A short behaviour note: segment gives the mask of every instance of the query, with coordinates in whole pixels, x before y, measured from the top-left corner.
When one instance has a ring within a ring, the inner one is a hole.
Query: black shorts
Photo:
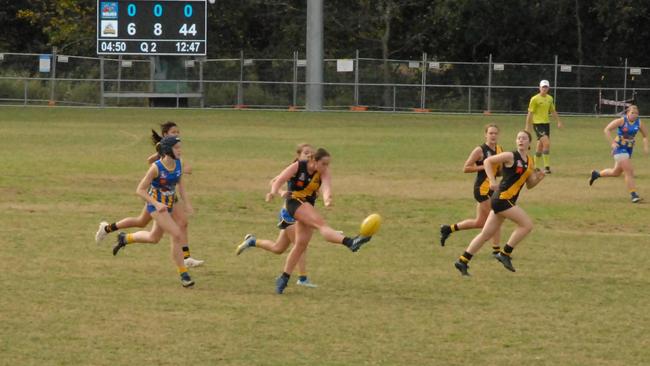
[[[492,189],[488,191],[487,195],[485,195],[481,194],[480,189],[480,187],[474,187],[474,197],[476,201],[480,203],[485,201],[489,199],[493,193]]]
[[[491,200],[491,207],[493,211],[497,214],[511,208],[515,206],[516,202],[515,200],[510,199],[510,200],[498,198],[499,193],[495,192],[492,197]]]
[[[537,124],[533,124],[533,127],[536,134],[538,140],[542,138],[544,136],[548,136],[546,137],[550,138],[550,123],[539,123]]]
[[[313,206],[315,206],[315,202],[313,202],[310,200],[303,202],[297,199],[291,198],[290,198],[286,200],[285,207],[291,216],[295,218],[295,214],[298,208],[304,203],[308,203],[312,205]]]

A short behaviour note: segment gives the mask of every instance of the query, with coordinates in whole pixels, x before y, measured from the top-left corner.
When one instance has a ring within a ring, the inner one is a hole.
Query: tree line
[[[650,13],[650,2],[639,0],[547,0],[543,1],[499,0],[328,0],[324,2],[325,40],[325,55],[332,58],[353,56],[357,49],[365,57],[406,59],[418,59],[424,51],[433,59],[449,61],[485,61],[491,53],[494,59],[509,62],[552,62],[555,55],[568,62],[580,64],[620,65],[624,57],[633,65],[650,65],[645,47],[650,39],[650,29],[644,24]],[[210,57],[236,57],[241,50],[253,57],[286,57],[296,51],[304,54],[305,44],[306,0],[260,0],[218,1],[213,5],[208,4],[208,52]],[[96,0],[22,1],[2,0],[0,8],[0,52],[45,52],[56,46],[71,55],[94,55]]]

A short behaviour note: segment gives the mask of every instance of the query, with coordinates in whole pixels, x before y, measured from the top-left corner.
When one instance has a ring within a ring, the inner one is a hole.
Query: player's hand
[[[494,191],[495,192],[499,190],[499,186],[498,182],[493,182],[495,183],[490,183],[490,187],[489,185],[490,190]]]
[[[563,125],[561,121],[559,119],[557,122],[557,126],[560,130],[563,126]]]
[[[536,177],[538,181],[541,181],[545,176],[545,172],[543,170],[539,169],[536,172]]]
[[[155,205],[156,211],[161,213],[166,212],[167,208],[168,207],[164,204],[160,202],[155,202],[154,207]]]
[[[272,192],[268,192],[266,195],[265,200],[267,202],[271,202],[274,197],[274,194]]]
[[[333,205],[333,201],[330,197],[329,199],[324,200],[324,206],[327,208],[331,208]]]

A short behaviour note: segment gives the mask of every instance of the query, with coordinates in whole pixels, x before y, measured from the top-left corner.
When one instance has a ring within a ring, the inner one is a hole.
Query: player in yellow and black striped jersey
[[[295,240],[295,220],[289,213],[285,207],[282,207],[279,214],[279,221],[278,226],[280,233],[275,241],[271,240],[258,238],[252,233],[246,234],[242,243],[237,246],[236,253],[238,255],[251,248],[260,248],[275,254],[283,254]],[[299,277],[296,284],[305,287],[314,288],[318,286],[311,282],[307,275],[306,262],[307,251],[305,251],[297,263]],[[304,143],[297,146],[295,159],[292,163],[303,161],[307,162],[311,155],[315,153],[312,145]],[[329,194],[324,199],[326,207],[331,205],[330,183],[327,179],[322,182],[321,187]],[[271,180],[270,186],[279,178],[276,177]],[[315,205],[315,196],[313,200],[309,202]]]
[[[276,280],[276,293],[282,294],[288,284],[289,278],[299,259],[305,251],[313,233],[314,228],[318,230],[324,239],[332,243],[341,244],[349,248],[352,252],[356,252],[366,243],[370,241],[371,237],[360,236],[348,237],[335,230],[329,226],[309,200],[315,199],[322,182],[329,181],[330,177],[329,167],[331,158],[329,153],[324,149],[320,148],[310,158],[308,162],[295,162],[285,169],[272,184],[271,191],[267,196],[268,201],[280,192],[280,188],[289,181],[289,188],[286,199],[285,207],[291,216],[296,219],[295,230],[296,234],[294,246],[286,260],[283,273]],[[328,186],[323,185],[323,195],[326,202],[331,195]]]
[[[531,141],[531,134],[526,131],[520,131],[516,137],[517,149],[511,152],[504,152],[491,157],[484,162],[486,174],[490,182],[490,186],[494,191],[491,201],[492,209],[482,230],[471,242],[466,250],[453,265],[464,275],[468,275],[469,263],[475,253],[479,251],[485,242],[491,238],[501,227],[506,218],[513,221],[517,226],[504,247],[495,257],[506,269],[515,272],[510,256],[515,246],[520,243],[533,228],[533,222],[523,209],[515,205],[517,199],[524,184],[530,189],[536,186],[545,176],[544,172],[536,169],[532,158],[528,153]],[[494,163],[502,165],[502,179],[499,185],[496,181],[496,173],[492,167]]]
[[[440,230],[440,243],[443,247],[447,239],[455,231],[471,229],[479,229],[483,227],[491,209],[489,200],[492,193],[489,186],[489,181],[485,172],[484,165],[484,161],[491,156],[497,155],[503,151],[502,147],[498,143],[499,129],[497,125],[493,124],[485,125],[485,143],[473,149],[465,163],[463,170],[464,173],[472,173],[476,172],[476,177],[474,185],[474,197],[477,202],[476,211],[476,217],[472,219],[467,219],[452,225],[441,225]],[[493,236],[493,254],[496,255],[500,249],[500,231]],[[493,168],[498,175],[501,166],[497,165]]]

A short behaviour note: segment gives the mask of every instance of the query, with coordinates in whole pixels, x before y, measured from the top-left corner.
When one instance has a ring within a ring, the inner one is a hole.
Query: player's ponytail
[[[156,131],[152,129],[151,131],[152,131],[151,139],[153,144],[154,145],[156,146],[156,150],[158,150],[158,148],[157,146],[162,139],[162,135],[161,137]]]

